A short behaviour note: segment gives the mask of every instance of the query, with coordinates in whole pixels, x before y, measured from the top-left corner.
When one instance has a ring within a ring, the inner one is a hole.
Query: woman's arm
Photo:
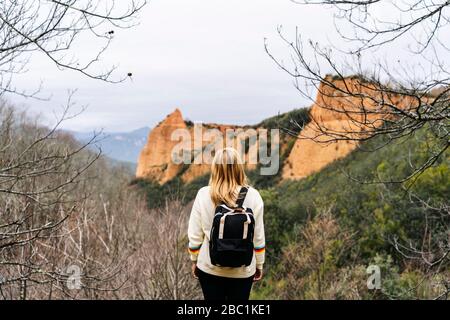
[[[263,265],[265,261],[265,240],[264,221],[263,216],[264,210],[264,206],[263,201],[261,197],[258,192],[258,205],[254,208],[255,224],[254,245],[254,249],[256,258],[256,267],[261,270],[263,269]]]
[[[204,234],[201,221],[200,200],[200,190],[196,197],[191,211],[188,228],[189,248],[188,246],[191,261],[196,262],[200,248],[203,242],[204,238]]]

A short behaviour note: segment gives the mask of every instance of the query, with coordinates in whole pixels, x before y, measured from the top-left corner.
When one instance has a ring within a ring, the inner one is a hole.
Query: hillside
[[[414,183],[363,183],[380,179],[397,181],[411,173],[414,167],[420,166],[426,159],[427,150],[435,141],[424,127],[412,137],[408,137],[374,152],[355,150],[346,157],[328,166],[321,171],[299,181],[286,181],[273,188],[269,187],[261,191],[265,204],[266,234],[271,247],[268,251],[270,261],[278,261],[272,270],[276,271],[256,296],[276,298],[317,298],[315,286],[319,280],[311,275],[296,276],[290,280],[300,283],[310,282],[308,286],[297,288],[297,292],[288,293],[290,285],[280,279],[287,279],[294,270],[283,267],[292,256],[288,253],[290,249],[300,250],[299,254],[306,255],[306,248],[291,247],[307,240],[302,232],[328,211],[332,216],[342,235],[348,238],[340,240],[337,233],[323,249],[327,257],[316,267],[321,268],[325,281],[330,281],[322,287],[322,294],[332,298],[360,298],[399,298],[428,297],[433,294],[433,290],[443,290],[442,283],[436,280],[434,288],[428,286],[430,280],[426,275],[428,269],[421,257],[405,250],[410,258],[403,256],[394,246],[395,240],[405,246],[424,247],[423,240],[427,238],[426,250],[434,253],[435,259],[446,250],[441,245],[448,235],[449,217],[436,208],[444,208],[450,196],[450,156],[448,152],[431,168],[424,172]],[[382,292],[371,292],[363,286],[355,287],[352,294],[351,277],[362,277],[358,281],[363,282],[365,266],[375,264],[381,265],[385,284]],[[383,136],[362,144],[363,149],[367,150],[385,142]],[[446,278],[450,277],[449,259],[444,259],[440,267]],[[339,283],[347,285],[346,292],[334,292]],[[320,230],[323,238],[327,231]],[[349,176],[362,182],[352,181]]]
[[[256,168],[246,168],[251,184],[259,190],[264,200],[267,249],[267,276],[253,293],[253,298],[260,299],[401,299],[437,297],[446,291],[445,283],[450,279],[450,267],[447,252],[449,218],[447,201],[450,197],[450,156],[447,152],[431,167],[413,180],[398,182],[423,165],[431,151],[439,142],[426,126],[412,134],[391,142],[383,135],[358,144],[344,140],[325,144],[309,139],[317,133],[319,123],[332,131],[338,131],[349,125],[343,114],[335,114],[321,108],[324,99],[338,108],[353,108],[352,102],[334,96],[323,87],[315,103],[310,109],[300,109],[265,120],[253,127],[299,129],[292,119],[296,120],[302,128],[297,138],[284,134],[282,140],[281,169],[276,176],[261,176]],[[192,167],[186,166],[164,183],[149,176],[134,180],[146,193],[148,206],[157,207],[165,203],[166,199],[183,199],[184,203],[190,203],[199,188],[208,183],[208,171],[204,170],[190,180],[183,179],[183,173]],[[379,266],[383,277],[383,290],[368,291],[366,268],[370,265]],[[406,108],[408,101],[394,97],[400,107]]]
[[[435,297],[445,290],[444,283],[450,276],[449,258],[443,260],[432,273],[421,256],[409,252],[406,257],[394,246],[395,240],[407,248],[411,246],[433,252],[434,260],[444,253],[446,240],[448,236],[449,217],[444,214],[450,194],[450,156],[448,152],[413,183],[374,183],[377,179],[398,181],[408,175],[425,161],[430,148],[436,141],[426,127],[421,129],[413,136],[407,136],[373,152],[367,152],[387,142],[383,136],[377,137],[362,144],[344,157],[328,165],[320,171],[298,180],[282,179],[281,174],[268,178],[262,177],[254,170],[247,171],[252,185],[259,189],[265,204],[265,222],[267,246],[267,278],[254,290],[253,299],[401,299]],[[207,184],[209,178],[206,174],[186,183],[179,176],[162,185],[153,180],[139,179],[133,181],[147,194],[147,204],[151,207],[161,206],[168,199],[183,199],[184,203],[190,203],[200,187]],[[366,267],[374,264],[380,266],[383,277],[383,290],[370,292],[365,285],[367,278]],[[289,115],[280,115],[280,119],[286,119]],[[424,237],[428,238],[424,249]]]

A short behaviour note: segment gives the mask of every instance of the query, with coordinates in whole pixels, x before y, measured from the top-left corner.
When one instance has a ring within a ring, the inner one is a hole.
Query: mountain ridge
[[[71,134],[81,143],[88,143],[94,136],[98,135],[93,143],[91,147],[96,148],[101,148],[103,154],[114,160],[127,163],[134,167],[137,166],[138,155],[145,144],[148,133],[151,129],[150,127],[142,127],[134,130],[123,132],[114,131],[110,132],[101,132],[99,133],[94,131],[86,132],[82,132],[70,130],[64,130]]]
[[[301,179],[321,170],[331,163],[346,156],[359,146],[356,140],[349,139],[326,141],[327,134],[332,135],[347,130],[352,132],[352,136],[356,138],[363,136],[365,131],[364,126],[356,126],[348,117],[365,117],[370,121],[380,116],[379,107],[370,96],[377,96],[380,92],[372,83],[364,83],[362,79],[354,76],[343,78],[328,75],[325,82],[320,84],[315,102],[309,108],[308,117],[298,127],[300,131],[294,140],[284,137],[280,138],[280,155],[286,150],[290,151],[280,168],[282,179]],[[179,143],[171,139],[172,134],[178,129],[187,129],[192,136],[192,124],[184,120],[181,111],[177,108],[149,132],[146,144],[140,153],[136,172],[136,178],[155,180],[162,185],[180,174],[183,181],[188,182],[208,173],[210,168],[209,164],[190,164],[187,168],[180,164],[174,164],[171,157],[172,149]],[[215,128],[223,133],[227,128],[235,129],[239,128],[266,129],[270,127],[277,127],[276,119],[271,125],[264,121],[252,126],[212,124],[202,124],[209,128]],[[391,96],[390,99],[401,108],[408,106],[410,101],[406,97]],[[364,98],[342,95],[339,89],[365,94]],[[360,112],[360,104],[367,108],[368,115]],[[212,144],[216,141],[211,139],[202,143]],[[247,169],[251,170],[257,167],[254,165],[247,165]],[[194,150],[194,153],[199,154],[202,150]],[[193,148],[190,144],[182,148]],[[323,128],[328,131],[324,135]],[[283,128],[280,124],[277,128]],[[244,156],[248,157],[248,151]]]

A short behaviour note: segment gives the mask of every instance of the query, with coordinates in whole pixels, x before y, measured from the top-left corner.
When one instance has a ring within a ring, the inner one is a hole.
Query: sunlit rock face
[[[182,115],[180,110],[178,108],[170,114],[150,132],[146,144],[142,150],[139,157],[136,173],[136,177],[154,180],[162,184],[174,178],[179,174],[184,182],[189,182],[198,177],[207,174],[210,169],[210,162],[198,158],[202,156],[203,147],[216,143],[214,134],[204,134],[208,131],[214,130],[224,138],[228,129],[235,131],[240,129],[245,130],[245,128],[239,126],[218,124],[202,124],[201,139],[203,143],[199,146],[195,145],[193,141],[195,136],[194,127],[192,124],[187,124]],[[177,148],[181,148],[193,150],[190,164],[177,164],[173,162],[172,153]],[[181,138],[172,135],[179,129],[185,129],[192,139],[183,143]],[[246,169],[252,169],[257,166],[254,164],[246,164]],[[231,139],[232,143],[237,144],[237,137]]]
[[[325,79],[330,83],[320,83],[315,103],[310,108],[310,121],[298,135],[298,139],[294,145],[284,165],[282,175],[283,179],[300,179],[319,171],[329,164],[346,156],[356,148],[359,140],[364,138],[383,123],[382,119],[392,117],[392,109],[378,106],[377,101],[383,100],[387,103],[405,110],[414,106],[411,99],[407,97],[382,93],[376,85],[362,81],[359,77],[352,77],[336,80],[331,75]],[[348,92],[359,95],[357,97],[346,94]]]
[[[186,129],[187,126],[179,109],[177,109],[170,114],[152,130],[150,131],[146,144],[142,150],[139,157],[136,173],[136,177],[141,178],[147,178],[155,180],[161,183],[165,183],[175,177],[178,173],[182,165],[176,164],[172,161],[172,150],[178,143],[178,141],[173,141],[171,138],[172,133],[178,129]]]

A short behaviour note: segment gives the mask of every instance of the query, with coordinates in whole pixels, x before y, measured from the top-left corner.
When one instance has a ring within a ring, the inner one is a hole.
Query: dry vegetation
[[[70,136],[58,130],[58,126],[67,116],[67,110],[53,129],[40,126],[38,120],[29,118],[3,101],[0,108],[0,276],[0,297],[4,299],[76,299],[137,298],[166,299],[197,298],[199,291],[190,275],[190,264],[185,251],[185,232],[187,220],[187,208],[175,201],[159,209],[149,210],[143,196],[129,184],[131,176],[126,168],[111,165],[99,152],[95,153],[89,147],[94,141],[82,146]],[[69,289],[78,284],[80,289]],[[81,270],[79,278],[75,272]]]

